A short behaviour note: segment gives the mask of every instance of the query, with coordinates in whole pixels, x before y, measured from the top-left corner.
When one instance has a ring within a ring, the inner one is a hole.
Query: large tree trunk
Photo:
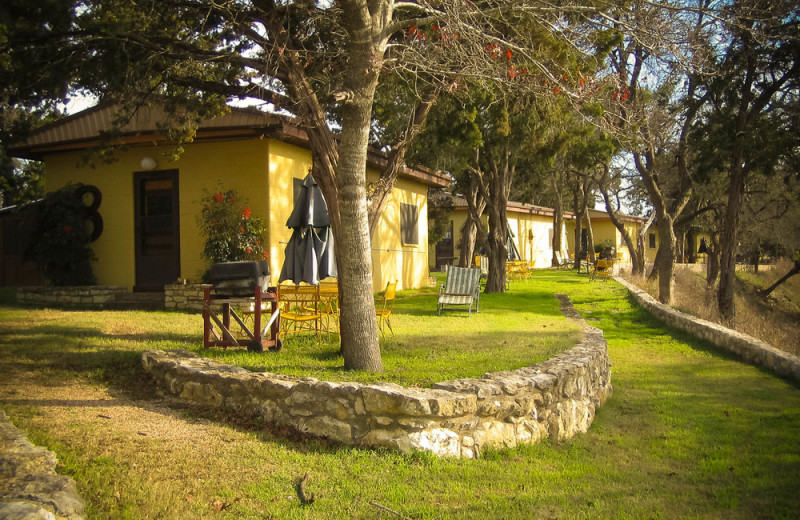
[[[505,292],[506,266],[508,258],[508,248],[507,244],[508,234],[508,224],[506,218],[506,211],[505,205],[501,207],[492,207],[489,213],[489,271],[485,291],[486,293],[501,292]]]
[[[659,291],[658,299],[660,302],[668,305],[672,303],[672,297],[674,290],[674,271],[675,257],[672,253],[675,249],[676,238],[671,220],[667,219],[659,223],[658,228],[661,239],[660,252],[663,248],[664,253],[658,265]]]
[[[665,248],[664,249],[660,243],[657,249],[653,264],[651,268],[650,272],[647,277],[648,281],[657,280],[659,276],[660,270],[660,266],[663,260],[662,260],[665,255],[668,254]]]
[[[511,162],[511,152],[506,148],[498,153],[487,152],[485,158],[481,158],[480,150],[476,151],[473,164],[470,170],[472,179],[476,182],[488,213],[489,225],[489,236],[486,243],[489,259],[489,270],[486,284],[484,291],[488,293],[505,291],[506,265],[508,254],[507,242],[508,238],[508,223],[506,214],[510,189],[515,175],[515,167]],[[484,163],[487,169],[481,168]]]
[[[686,234],[686,247],[688,248],[687,255],[688,259],[688,263],[692,264],[696,263],[696,254],[697,250],[696,237],[696,232],[691,227]]]
[[[350,32],[348,72],[345,77],[341,99],[342,128],[336,175],[338,203],[341,222],[338,237],[339,258],[347,258],[338,266],[341,313],[341,340],[345,368],[379,372],[383,370],[381,358],[373,293],[372,264],[366,184],[366,166],[372,108],[386,41],[379,38],[383,25],[391,19],[391,12],[376,13],[370,17],[358,3],[342,2]]]

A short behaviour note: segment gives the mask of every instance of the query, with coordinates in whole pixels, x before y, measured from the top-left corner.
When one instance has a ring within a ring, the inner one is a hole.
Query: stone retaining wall
[[[614,279],[627,288],[637,303],[657,318],[671,326],[685,331],[695,336],[709,341],[717,346],[732,352],[745,361],[752,364],[766,367],[782,375],[800,382],[800,358],[775,348],[765,342],[714,323],[681,312],[673,308],[660,303],[645,291],[633,285],[621,278]]]
[[[182,310],[202,312],[204,303],[203,296],[205,287],[211,287],[211,284],[169,284],[165,286],[165,310]]]
[[[262,417],[268,423],[292,427],[299,431],[351,445],[391,447],[407,453],[415,449],[429,451],[438,455],[471,458],[479,456],[485,448],[537,442],[546,437],[565,439],[587,430],[593,421],[596,410],[611,394],[610,367],[605,340],[601,331],[584,323],[584,338],[579,345],[545,362],[517,370],[487,374],[480,378],[456,380],[439,383],[432,388],[408,388],[388,383],[367,384],[330,382],[265,373],[255,373],[186,351],[146,351],[142,358],[144,368],[173,393],[183,398],[249,415]],[[574,318],[578,313],[567,308],[566,313]]]
[[[210,284],[169,284],[165,286],[165,298],[164,302],[165,310],[187,311],[191,312],[202,313],[204,304],[204,288],[213,286]],[[241,303],[233,303],[232,308],[237,311],[252,310],[252,305],[247,298],[243,298]],[[210,305],[213,310],[219,312],[223,304],[212,299]]]
[[[55,469],[57,460],[54,454],[46,449],[31,444],[22,432],[13,426],[4,412],[0,409],[0,518],[8,520],[83,520],[85,512],[85,503],[78,494],[72,478],[56,474]]]
[[[16,294],[17,302],[23,304],[48,305],[74,305],[102,307],[108,303],[114,301],[117,294],[127,293],[127,288],[122,286],[84,286],[62,287],[38,286],[25,286],[17,288]]]

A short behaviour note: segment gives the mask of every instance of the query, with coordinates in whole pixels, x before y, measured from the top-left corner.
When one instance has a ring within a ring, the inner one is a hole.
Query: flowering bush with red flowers
[[[250,260],[265,260],[265,252],[263,248],[265,229],[264,220],[253,213],[246,199],[242,199],[235,190],[224,191],[220,185],[213,193],[206,190],[201,201],[201,211],[197,218],[197,224],[205,240],[203,255],[211,263]]]

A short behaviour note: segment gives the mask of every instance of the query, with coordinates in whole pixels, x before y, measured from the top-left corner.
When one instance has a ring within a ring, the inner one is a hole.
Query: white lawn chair
[[[476,312],[479,312],[480,282],[481,271],[480,268],[466,268],[451,266],[445,266],[446,277],[446,283],[440,286],[437,308],[438,314],[441,315],[442,311],[462,310],[466,310],[469,317],[474,301],[476,304]]]

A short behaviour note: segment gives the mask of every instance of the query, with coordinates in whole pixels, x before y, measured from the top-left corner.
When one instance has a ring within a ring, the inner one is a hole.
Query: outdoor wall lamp
[[[141,159],[140,165],[143,170],[152,170],[156,169],[158,165],[156,160],[152,157],[146,156]]]

